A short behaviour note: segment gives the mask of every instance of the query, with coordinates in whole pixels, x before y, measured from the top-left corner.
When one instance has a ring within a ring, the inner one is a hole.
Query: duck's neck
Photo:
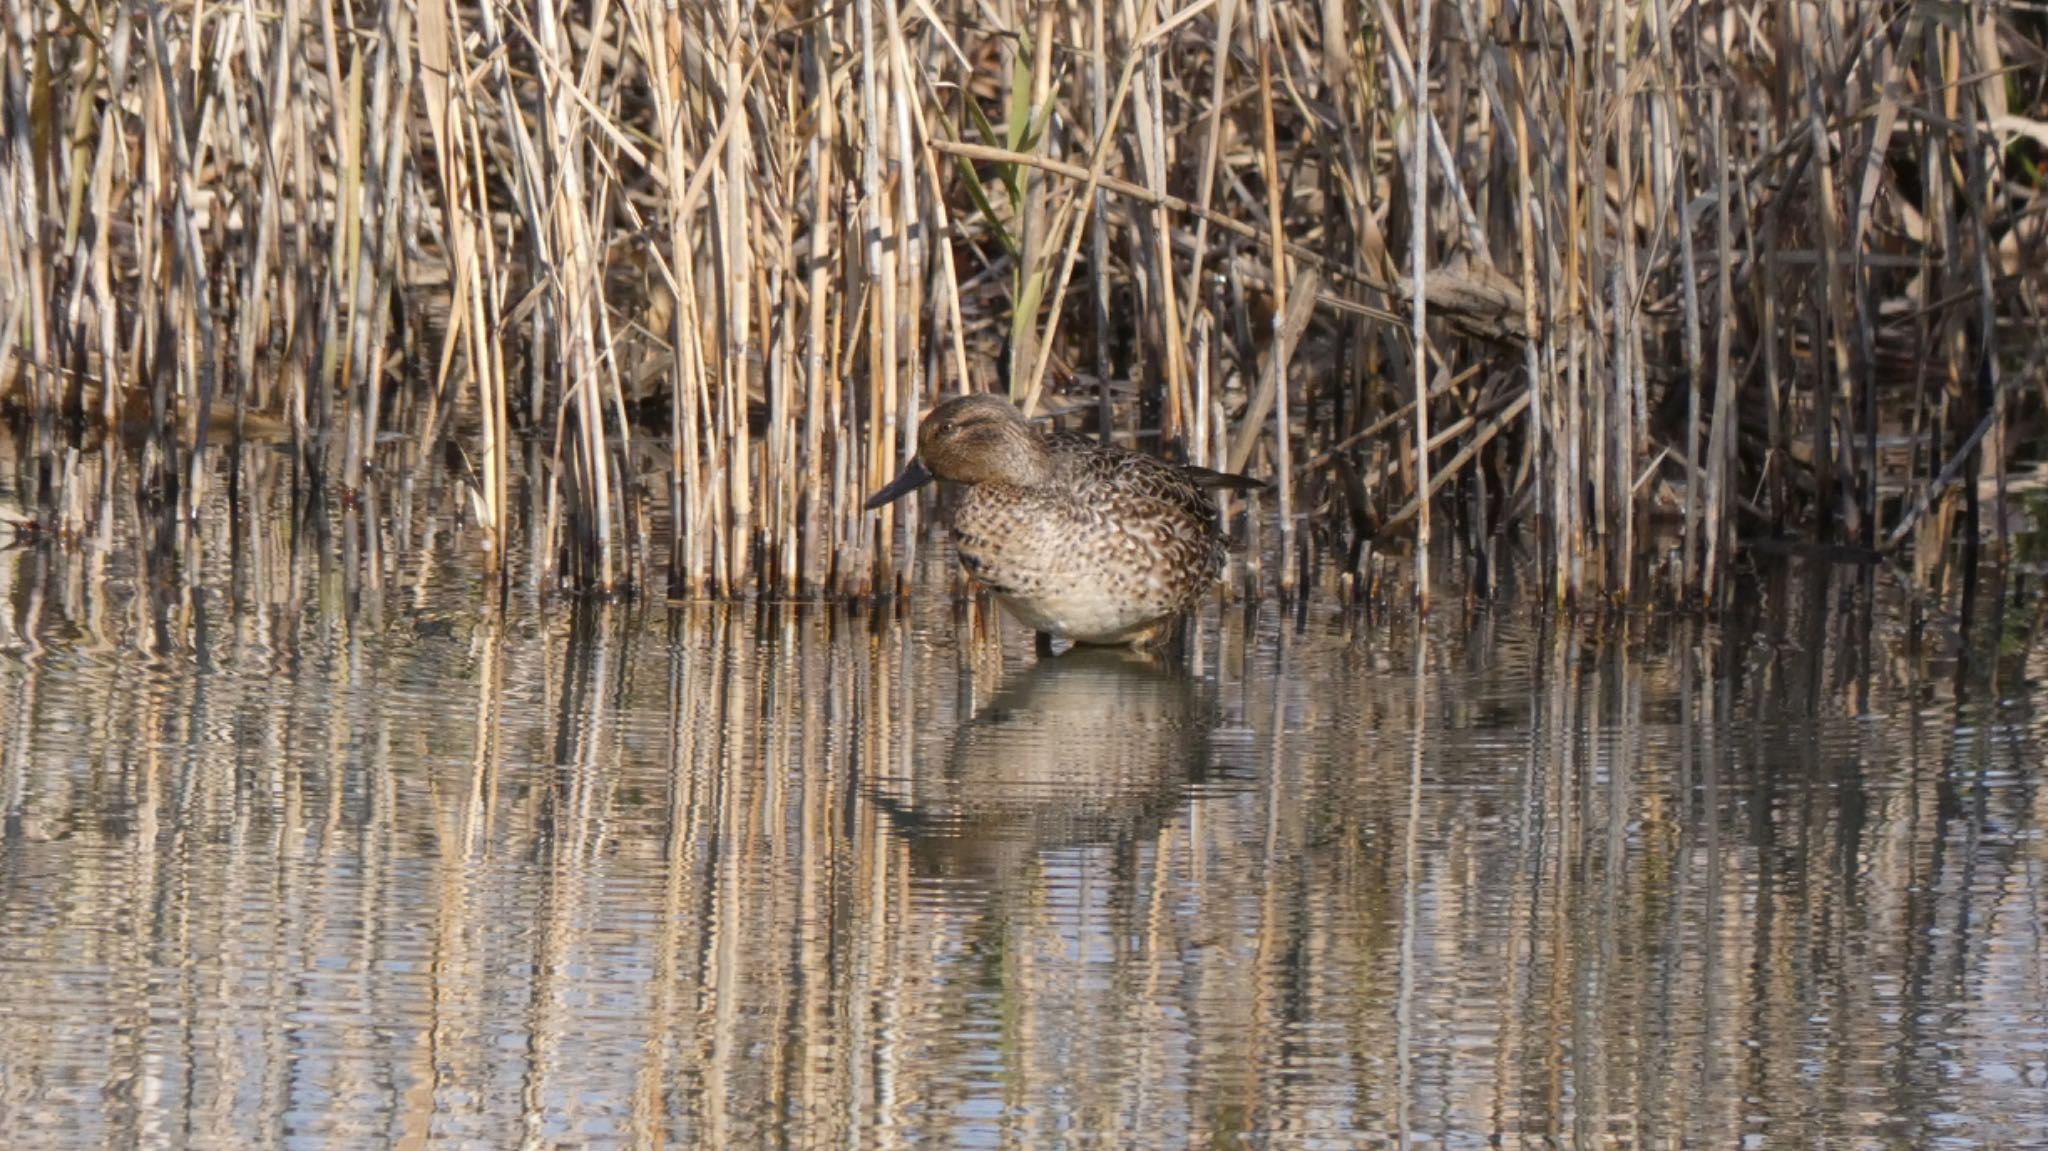
[[[1008,481],[1020,486],[1039,486],[1053,481],[1056,471],[1056,463],[1053,452],[1043,437],[1034,433],[1020,438],[1017,449],[1008,462]]]

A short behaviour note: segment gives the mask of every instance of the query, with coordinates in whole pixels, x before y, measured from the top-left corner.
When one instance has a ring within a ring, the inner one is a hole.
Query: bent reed
[[[914,416],[945,395],[986,390],[1165,457],[1272,481],[1253,514],[1278,568],[1259,575],[1288,595],[1328,573],[1430,588],[1432,555],[1483,594],[1722,601],[1742,555],[1760,541],[1880,561],[1935,595],[2008,544],[2004,503],[2039,453],[2043,390],[2041,170],[2048,125],[2048,18],[2030,5],[1776,0],[1579,4],[853,0],[838,4],[264,0],[99,6],[18,0],[5,23],[0,196],[0,401],[14,416],[39,520],[83,534],[78,484],[112,484],[118,466],[188,522],[219,480],[206,448],[245,437],[287,440],[306,499],[353,512],[426,461],[456,460],[469,520],[496,569],[584,593],[649,587],[683,597],[864,595],[897,587],[917,529],[915,503],[861,509],[915,450]]]

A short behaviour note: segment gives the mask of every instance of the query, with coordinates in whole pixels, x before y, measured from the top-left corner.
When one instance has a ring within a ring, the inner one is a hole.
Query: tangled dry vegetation
[[[833,5],[649,0],[86,2],[13,0],[6,21],[0,380],[56,518],[94,432],[118,427],[143,446],[120,457],[165,509],[194,508],[214,481],[204,449],[232,437],[289,439],[308,495],[352,507],[386,477],[446,452],[460,459],[472,517],[494,556],[581,591],[665,585],[677,594],[856,594],[889,586],[912,527],[859,510],[911,446],[915,413],[945,391],[986,387],[1164,452],[1275,479],[1256,513],[1281,589],[1377,553],[1451,562],[1482,591],[1513,585],[1542,596],[1725,595],[1739,552],[1756,539],[1844,545],[1938,591],[2006,522],[1978,511],[2033,448],[2042,405],[2040,161],[2048,138],[2048,19],[2034,5],[1836,0],[1501,2],[850,0]]]

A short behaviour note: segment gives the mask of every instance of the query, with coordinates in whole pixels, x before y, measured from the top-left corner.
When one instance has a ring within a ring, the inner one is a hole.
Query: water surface
[[[1647,616],[1596,623],[1444,608],[1421,628],[1409,621],[1212,607],[1182,660],[1032,654],[1028,635],[948,598],[938,555],[909,607],[573,605],[485,593],[455,522],[392,534],[374,587],[285,537],[211,542],[162,574],[123,551],[45,541],[0,552],[0,1122],[14,1147],[1496,1147],[2048,1147],[2048,810],[2040,781],[2042,662],[2031,595],[1914,625],[1859,573],[1796,569],[1757,588],[1752,611],[1721,626]]]

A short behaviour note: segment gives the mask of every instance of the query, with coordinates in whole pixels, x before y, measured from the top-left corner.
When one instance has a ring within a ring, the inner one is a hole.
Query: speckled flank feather
[[[1206,486],[1256,487],[1252,481],[1178,465],[1073,434],[1040,435],[1005,400],[978,395],[949,401],[930,413],[920,436],[921,469],[971,486],[954,516],[955,549],[964,568],[993,592],[1013,615],[1040,632],[1088,643],[1143,643],[1162,636],[1173,619],[1199,603],[1225,560],[1225,545]]]

